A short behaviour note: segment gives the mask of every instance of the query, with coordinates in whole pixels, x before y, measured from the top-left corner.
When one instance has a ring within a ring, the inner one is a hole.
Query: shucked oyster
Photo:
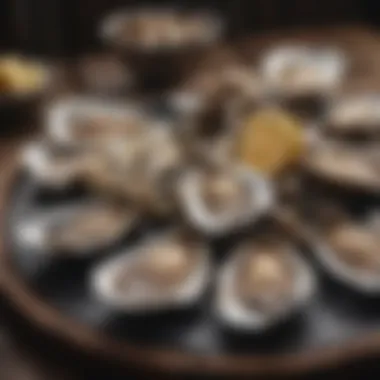
[[[303,46],[286,46],[272,50],[266,55],[262,63],[261,72],[264,84],[268,90],[269,94],[285,105],[289,109],[306,119],[318,117],[324,110],[331,98],[340,88],[346,67],[345,59],[341,53],[334,49],[322,48],[314,48]]]
[[[82,98],[73,98],[59,102],[51,107],[47,115],[47,131],[50,138],[57,142],[76,145],[101,144],[111,139],[129,138],[130,139],[144,132],[148,126],[152,124],[144,112],[135,105],[126,105]]]
[[[21,242],[29,248],[38,250],[45,253],[50,252],[57,254],[66,254],[72,256],[79,256],[88,254],[95,250],[104,248],[116,242],[135,227],[137,220],[137,214],[133,210],[113,204],[108,204],[100,202],[94,202],[86,205],[74,205],[67,207],[61,207],[34,217],[21,224],[18,233]]]
[[[378,214],[368,215],[363,219],[358,218],[351,215],[346,211],[340,213],[339,217],[332,218],[330,215],[328,222],[322,218],[315,227],[315,235],[312,242],[314,249],[316,255],[327,272],[335,279],[360,292],[367,293],[380,293],[380,258],[379,249],[380,239],[379,235],[380,229],[380,219]]]
[[[241,228],[261,217],[273,204],[273,193],[269,182],[251,170],[242,166],[228,168],[196,169],[185,174],[180,179],[178,187],[179,198],[185,215],[194,227],[208,234],[217,235]]]
[[[349,96],[341,99],[333,104],[328,113],[325,122],[325,129],[329,132],[335,133],[343,136],[347,136],[368,135],[366,136],[378,135],[380,131],[380,97],[375,94],[361,94],[363,95]]]
[[[31,175],[41,184],[49,187],[60,188],[68,186],[77,180],[85,169],[89,158],[87,150],[78,149],[71,147],[65,147],[54,144],[42,143],[33,143],[29,145],[24,149],[22,157],[22,164]]]
[[[142,243],[130,251],[108,260],[97,267],[91,275],[91,285],[98,297],[106,303],[127,312],[137,312],[189,306],[195,302],[202,294],[209,280],[210,274],[209,252],[206,246],[196,239],[184,235],[178,232],[171,232],[156,236]]]
[[[342,143],[334,142],[322,141],[314,145],[314,146],[309,152],[304,162],[304,167],[308,172],[324,181],[340,185],[348,189],[354,189],[363,191],[378,192],[380,189],[380,181],[379,177],[380,167],[380,156],[376,146],[360,147],[356,148]]]
[[[160,212],[165,212],[171,208],[173,199],[170,197],[171,181],[181,167],[184,158],[180,147],[169,129],[161,129],[157,128],[142,138],[134,141],[123,141],[115,142],[103,151],[102,155],[95,158],[85,174],[85,182],[94,190],[121,198],[133,200],[148,210]]]
[[[218,316],[224,323],[237,330],[249,330],[258,332],[269,328],[281,321],[300,309],[311,297],[314,293],[315,287],[315,278],[309,267],[299,255],[286,241],[253,241],[240,247],[232,258],[225,263],[221,271],[218,281],[217,304],[216,304]]]

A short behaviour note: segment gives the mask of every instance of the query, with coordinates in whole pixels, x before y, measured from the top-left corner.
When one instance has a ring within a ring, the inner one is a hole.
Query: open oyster
[[[335,216],[330,213],[319,214],[317,220],[314,220],[314,237],[310,240],[314,247],[314,251],[316,256],[326,270],[333,278],[358,291],[367,294],[376,293],[380,293],[380,256],[378,248],[380,243],[380,222],[379,213],[368,214],[363,217],[355,216],[349,212],[349,210],[340,209],[335,211]]]
[[[171,182],[179,171],[184,161],[182,150],[169,129],[157,129],[153,130],[142,139],[134,141],[125,141],[115,142],[103,151],[102,155],[94,158],[92,165],[88,166],[84,179],[88,186],[92,189],[106,194],[113,195],[123,199],[131,200],[137,203],[148,211],[164,213],[170,210],[173,205],[171,194]]]
[[[380,157],[377,147],[373,145],[365,147],[354,147],[350,145],[337,142],[321,140],[312,147],[309,152],[304,161],[304,166],[306,171],[319,178],[330,183],[339,185],[347,189],[374,192],[380,191],[380,180],[378,175],[380,168]]]
[[[328,91],[336,89],[343,77],[345,66],[345,59],[339,51],[325,48],[312,48],[304,46],[286,46],[272,50],[266,55],[262,63],[262,73],[266,82],[274,91],[284,93],[295,94],[318,93],[327,94]]]
[[[216,307],[218,315],[222,322],[236,330],[247,330],[258,332],[265,330],[277,324],[301,309],[313,295],[316,286],[314,275],[309,267],[296,250],[288,241],[282,240],[278,239],[265,240],[257,239],[244,243],[224,265],[219,276]]]
[[[368,136],[379,135],[380,129],[380,96],[376,94],[358,94],[345,97],[335,102],[330,109],[326,117],[325,124],[326,131],[341,135],[342,136]]]
[[[301,115],[308,117],[316,115],[320,113],[322,107],[324,108],[328,99],[339,89],[346,69],[346,61],[344,56],[338,50],[326,48],[315,48],[304,46],[283,46],[272,50],[265,55],[261,65],[261,72],[264,82],[272,96],[274,96],[286,104],[286,106]]]
[[[26,245],[31,249],[35,249],[44,253],[63,254],[71,256],[82,256],[104,248],[116,242],[122,237],[129,233],[135,226],[138,219],[138,214],[131,209],[128,209],[119,205],[100,202],[95,202],[84,205],[72,205],[68,207],[62,207],[31,217],[19,227],[18,234],[22,244]]]
[[[91,276],[91,285],[96,295],[104,302],[115,307],[131,313],[137,312],[158,310],[189,306],[196,302],[205,289],[210,278],[210,265],[208,248],[197,239],[176,231],[174,232],[167,232],[153,237],[143,242],[132,250],[107,260],[96,267]]]
[[[270,183],[250,169],[240,166],[225,168],[216,168],[194,169],[183,175],[178,184],[178,195],[185,215],[193,226],[207,234],[218,235],[244,227],[248,224],[254,222],[271,208],[273,201],[273,192]]]
[[[78,149],[74,147],[62,146],[58,144],[42,142],[32,143],[25,147],[22,156],[22,165],[41,185],[54,188],[64,188],[71,185],[78,180],[88,163],[90,157],[89,152],[83,149]]]
[[[51,107],[47,115],[47,128],[48,136],[54,141],[71,145],[102,144],[108,140],[124,138],[130,139],[145,132],[147,127],[153,124],[153,123],[140,108],[135,105],[127,105],[115,103],[108,103],[103,101],[81,98],[70,98],[59,102]]]

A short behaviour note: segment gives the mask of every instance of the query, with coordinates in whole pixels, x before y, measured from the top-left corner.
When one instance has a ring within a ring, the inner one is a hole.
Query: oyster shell
[[[125,139],[131,139],[145,132],[148,127],[154,124],[148,117],[144,111],[135,104],[128,105],[112,102],[108,102],[98,100],[82,98],[69,98],[52,105],[47,114],[46,120],[48,136],[54,141],[64,144],[77,145],[86,145],[103,144],[109,140],[124,138]]]
[[[165,213],[171,209],[173,205],[171,194],[171,184],[184,162],[184,158],[182,150],[169,129],[155,129],[139,141],[127,142],[121,141],[117,142],[104,152],[101,157],[95,158],[85,175],[85,181],[93,190],[125,199],[135,201],[147,211],[161,212]]]
[[[89,157],[88,152],[84,150],[42,142],[35,142],[26,146],[22,154],[21,162],[22,166],[26,169],[37,182],[45,186],[55,188],[64,188],[72,184],[77,181],[81,174],[85,170]]]
[[[347,63],[342,53],[335,49],[323,48],[313,48],[305,46],[285,46],[276,48],[266,54],[261,64],[261,72],[265,82],[273,92],[285,95],[292,95],[318,94],[327,95],[337,88],[342,80]]]
[[[191,225],[207,234],[218,235],[244,227],[258,219],[270,209],[274,201],[273,189],[267,180],[250,169],[243,166],[238,166],[227,168],[197,169],[191,170],[180,178],[178,186],[179,199],[184,213]]]
[[[111,245],[130,232],[136,225],[138,218],[138,214],[134,211],[118,205],[101,202],[94,202],[84,205],[77,205],[63,206],[31,217],[20,225],[17,232],[20,241],[30,249],[34,249],[42,253],[46,254],[50,253],[58,255],[79,256],[84,256],[105,248]]]
[[[369,136],[378,135],[380,131],[380,96],[376,94],[358,94],[356,95],[347,96],[333,103],[328,112],[324,123],[326,131],[341,135],[342,136],[350,136],[365,135]]]
[[[189,306],[195,303],[205,290],[210,278],[210,259],[208,249],[201,241],[177,232],[169,232],[152,237],[131,250],[107,260],[96,267],[92,273],[90,280],[91,286],[96,296],[105,303],[130,313],[143,312]]]
[[[352,216],[348,211],[341,211],[338,217],[326,221],[326,217],[318,220],[318,225],[314,227],[314,234],[311,242],[314,248],[314,253],[325,269],[332,277],[353,289],[364,294],[376,294],[380,292],[380,256],[378,249],[380,242],[379,232],[380,232],[379,216],[378,212],[368,215],[366,215],[364,219]]]
[[[225,263],[218,278],[218,285],[216,305],[217,315],[223,323],[237,330],[247,330],[259,332],[269,329],[298,311],[308,302],[315,292],[316,286],[315,277],[310,268],[295,249],[286,241],[273,240],[265,241],[257,240],[247,242],[238,248],[234,256]]]
[[[350,145],[334,141],[322,141],[318,143],[314,144],[305,158],[303,164],[306,171],[324,181],[350,189],[368,192],[376,192],[380,191],[380,180],[378,175],[380,171],[380,157],[377,147],[373,145],[362,147],[354,147]]]

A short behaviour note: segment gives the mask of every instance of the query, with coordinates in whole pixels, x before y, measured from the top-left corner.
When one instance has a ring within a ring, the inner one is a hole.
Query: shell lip
[[[131,314],[139,314],[143,312],[155,312],[193,306],[206,290],[210,280],[211,261],[209,252],[207,247],[200,244],[197,248],[201,254],[201,258],[194,273],[189,276],[187,280],[173,291],[165,295],[157,296],[150,294],[149,289],[144,292],[134,297],[130,295],[126,296],[116,290],[112,282],[115,270],[123,265],[127,267],[135,262],[146,246],[153,244],[168,235],[166,233],[162,235],[158,234],[148,239],[140,245],[120,253],[109,259],[107,259],[94,267],[89,278],[90,287],[93,293],[98,299],[112,307],[120,309]]]
[[[22,244],[44,256],[48,256],[52,252],[49,246],[49,229],[55,220],[65,221],[76,215],[79,210],[87,210],[92,207],[102,204],[100,202],[93,201],[86,204],[74,204],[67,206],[62,206],[38,215],[30,215],[27,220],[21,223],[16,231],[17,239]],[[138,215],[134,214],[128,222],[119,237],[115,237],[114,242],[107,242],[103,245],[95,247],[88,246],[86,247],[68,248],[57,249],[54,253],[56,257],[87,257],[95,254],[112,245],[122,237],[126,231],[131,232],[138,223],[139,219]]]
[[[76,114],[89,115],[93,114],[98,115],[106,115],[122,117],[132,117],[138,119],[147,117],[146,112],[136,104],[132,103],[127,106],[120,102],[105,102],[95,98],[75,96],[54,102],[49,108],[45,116],[45,128],[48,136],[54,141],[65,144],[70,144],[75,143],[75,139],[73,135],[73,127],[70,122],[70,118],[73,113]]]
[[[332,47],[322,47],[314,48],[309,46],[293,45],[289,45],[275,48],[266,53],[260,64],[260,72],[269,88],[271,88],[270,92],[285,96],[302,95],[313,93],[317,95],[324,95],[326,91],[324,88],[328,88],[328,91],[338,87],[342,80],[344,75],[347,70],[348,62],[346,55],[340,49]],[[285,65],[289,62],[303,62],[314,66],[319,65],[323,74],[324,84],[323,88],[312,90],[293,89],[287,86],[285,87],[280,84],[277,74],[283,65]],[[315,62],[317,57],[317,63]]]
[[[317,290],[317,282],[316,277],[307,263],[297,251],[290,250],[289,255],[293,262],[297,267],[297,275],[291,302],[280,309],[275,313],[270,315],[266,315],[254,309],[248,310],[230,294],[237,260],[236,258],[226,262],[219,275],[218,281],[219,287],[215,307],[217,316],[223,325],[225,325],[237,331],[249,331],[261,333],[273,328],[296,313],[300,311],[305,304],[314,296]]]
[[[179,43],[159,44],[155,45],[149,44],[145,44],[131,41],[127,42],[118,41],[117,34],[121,24],[132,22],[136,16],[147,14],[166,14],[164,13],[175,14],[180,13],[180,9],[174,7],[168,8],[146,7],[142,7],[139,9],[132,10],[128,8],[124,8],[114,11],[105,17],[100,25],[99,32],[100,38],[106,43],[122,49],[130,50],[144,54],[152,54],[164,52],[176,53],[178,50],[186,49],[193,46],[207,46],[217,41],[224,33],[225,27],[225,23],[221,15],[214,10],[193,10],[190,14],[201,18],[205,22],[207,33],[204,33],[202,38],[195,42],[189,43]]]
[[[238,173],[248,182],[250,189],[249,194],[250,198],[249,200],[250,206],[242,212],[232,216],[228,215],[222,219],[219,213],[213,213],[208,211],[201,199],[198,186],[200,178],[196,171],[190,172],[178,181],[178,193],[185,212],[193,225],[209,235],[221,235],[233,229],[239,228],[254,222],[270,210],[274,203],[274,191],[269,180],[241,164],[238,168]]]

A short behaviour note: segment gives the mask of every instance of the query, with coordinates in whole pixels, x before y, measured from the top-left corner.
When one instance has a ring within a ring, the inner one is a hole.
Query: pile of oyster
[[[210,297],[217,320],[237,330],[260,331],[268,329],[304,309],[313,298],[317,287],[316,273],[309,256],[298,247],[304,240],[329,275],[359,292],[380,292],[380,255],[377,251],[380,227],[380,214],[357,215],[350,205],[363,194],[377,195],[380,191],[380,157],[377,148],[380,125],[380,97],[374,94],[358,94],[342,97],[339,92],[345,77],[347,59],[335,49],[293,47],[280,47],[267,53],[257,69],[231,58],[203,66],[182,85],[166,96],[175,118],[162,117],[145,104],[134,101],[110,101],[85,98],[70,98],[51,105],[46,114],[44,137],[24,148],[22,164],[39,187],[61,193],[78,187],[85,190],[87,201],[57,206],[30,216],[19,227],[19,237],[33,252],[64,258],[95,257],[96,263],[89,280],[91,289],[101,302],[127,313],[144,313],[192,307],[207,293]],[[302,100],[302,115],[309,104],[313,110],[306,119],[287,109],[288,100]],[[143,223],[152,220],[164,221],[164,227],[148,233],[142,228]],[[227,241],[230,248],[226,254],[215,251],[215,242]],[[124,244],[126,238],[139,229],[143,231],[137,242]],[[329,197],[330,192],[346,195],[340,205]],[[315,100],[323,105],[323,111],[315,119],[314,110]],[[243,138],[245,152],[239,152]],[[293,126],[290,115],[298,121]],[[369,138],[352,139],[359,135]]]

